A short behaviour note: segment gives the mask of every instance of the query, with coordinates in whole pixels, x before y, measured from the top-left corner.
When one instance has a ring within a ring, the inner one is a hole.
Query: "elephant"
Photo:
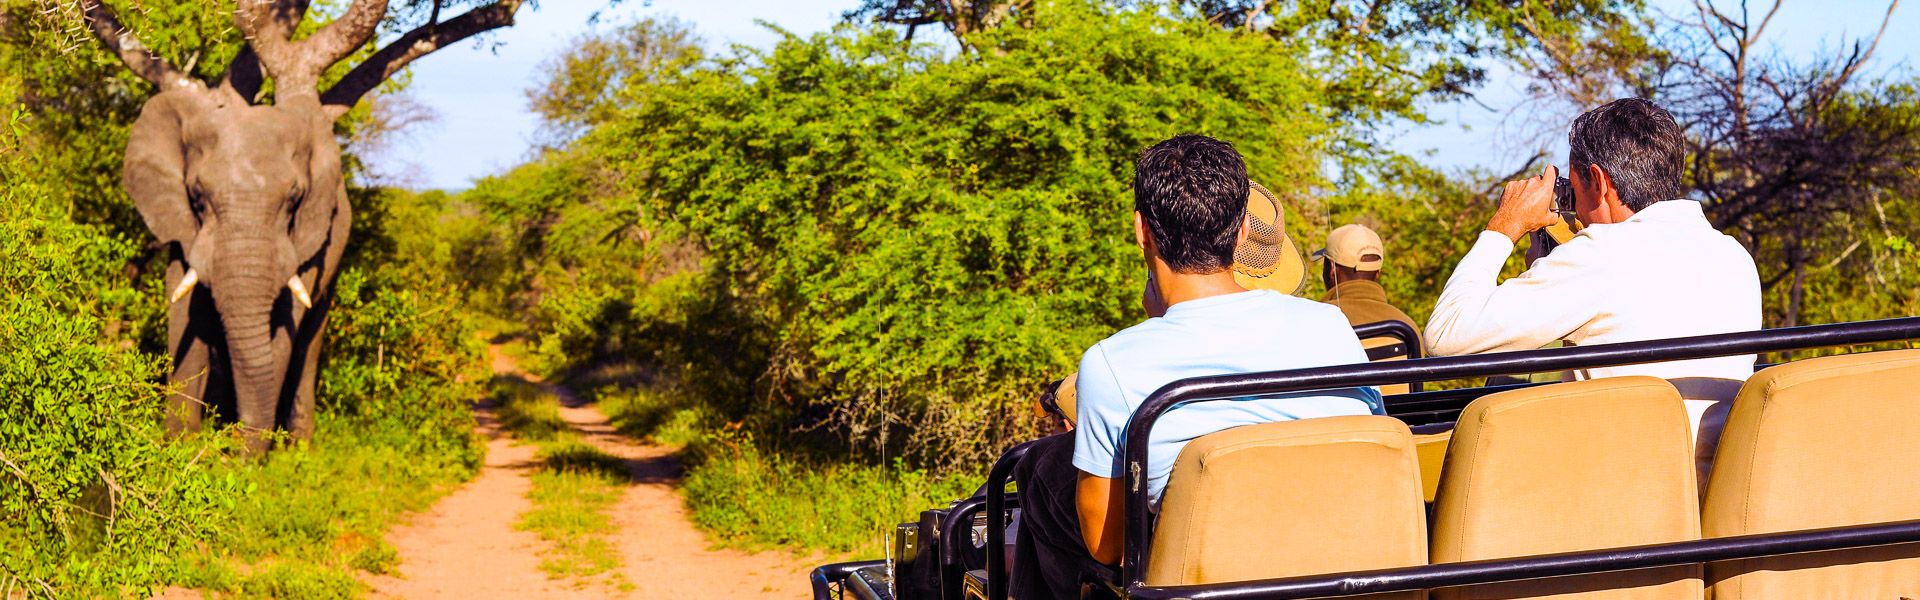
[[[152,96],[130,128],[122,184],[168,257],[165,282],[169,295],[167,346],[173,368],[169,380],[175,387],[167,402],[166,429],[176,435],[199,429],[206,407],[231,404],[250,452],[264,452],[270,445],[268,432],[284,427],[296,441],[311,438],[315,422],[314,388],[323,330],[350,228],[351,212],[342,175],[341,151],[332,131],[333,119],[314,96],[296,96],[272,105],[250,105],[236,96],[198,86],[181,86]]]
[[[366,96],[413,61],[468,38],[510,25],[526,0],[489,0],[444,20],[437,1],[423,23],[363,55],[383,25],[397,21],[385,0],[354,0],[297,41],[294,35],[309,19],[310,0],[246,0],[232,4],[234,26],[244,41],[219,78],[207,82],[193,73],[199,52],[181,68],[141,41],[106,2],[74,3],[82,24],[125,68],[158,88],[130,128],[121,183],[167,256],[165,283],[168,294],[167,350],[172,364],[166,426],[174,436],[199,428],[207,406],[231,407],[252,454],[266,451],[272,430],[284,427],[295,440],[311,439],[315,424],[315,384],[322,336],[352,221],[333,124]],[[322,76],[356,55],[362,59],[323,87]]]

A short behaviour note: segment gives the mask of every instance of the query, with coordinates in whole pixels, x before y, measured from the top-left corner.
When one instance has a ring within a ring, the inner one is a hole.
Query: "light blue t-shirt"
[[[1167,383],[1192,377],[1305,368],[1367,362],[1366,354],[1339,308],[1266,290],[1257,290],[1191,300],[1171,306],[1164,317],[1150,319],[1121,331],[1089,348],[1081,360],[1076,384],[1078,404],[1073,462],[1078,469],[1098,477],[1120,478],[1113,465],[1129,418],[1149,395]],[[1192,439],[1236,426],[1326,416],[1384,414],[1382,399],[1376,388],[1366,387],[1214,401],[1185,405],[1164,415],[1152,429],[1149,452],[1149,494],[1156,507],[1179,451]]]

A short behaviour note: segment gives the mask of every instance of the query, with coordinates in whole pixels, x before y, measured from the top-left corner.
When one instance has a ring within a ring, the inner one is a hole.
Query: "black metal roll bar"
[[[1404,352],[1396,352],[1391,355],[1403,354],[1409,359],[1422,358],[1422,342],[1419,335],[1409,323],[1395,320],[1388,320],[1358,325],[1353,328],[1356,337],[1362,340],[1385,337],[1397,340],[1404,346]],[[1379,359],[1370,357],[1371,361]]]
[[[854,571],[865,568],[886,566],[886,560],[869,560],[865,561],[848,562],[828,564],[818,567],[811,572],[809,578],[814,600],[834,600],[833,595],[834,586],[841,584]]]
[[[1153,392],[1135,411],[1126,426],[1122,452],[1115,456],[1115,469],[1125,477],[1124,527],[1121,582],[1131,595],[1142,590],[1154,523],[1149,513],[1147,453],[1150,430],[1163,414],[1186,403],[1316,390],[1442,380],[1493,375],[1569,370],[1920,339],[1920,317],[1904,318],[1590,346],[1386,362],[1183,379],[1168,384]],[[1005,483],[995,484],[990,474],[989,497]],[[989,570],[989,576],[1004,580],[1004,571]],[[1004,595],[994,595],[988,600],[1004,600]],[[1444,565],[1419,569],[1443,569]]]
[[[1571,552],[1514,559],[1497,559],[1347,573],[1216,584],[1159,587],[1131,586],[1127,595],[1128,600],[1292,600],[1438,588],[1560,576],[1623,571],[1757,557],[1885,545],[1920,541],[1920,519],[1891,523],[1729,537],[1594,551]]]
[[[1394,320],[1388,320],[1359,325],[1353,328],[1357,338],[1362,340],[1385,337],[1395,339],[1399,344],[1367,350],[1368,361],[1376,361],[1397,356],[1404,356],[1409,360],[1422,358],[1423,341],[1410,323]],[[1419,382],[1412,382],[1409,388],[1411,392],[1422,392]]]
[[[1009,584],[1005,562],[1006,497],[1005,486],[1014,469],[1035,442],[1027,442],[1013,447],[1001,456],[990,469],[986,494],[987,525],[986,571],[990,574],[1000,574],[988,577],[988,588],[989,598],[1007,599]]]

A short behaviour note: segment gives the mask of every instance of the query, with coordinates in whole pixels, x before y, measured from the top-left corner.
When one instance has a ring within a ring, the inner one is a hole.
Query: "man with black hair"
[[[1549,165],[1539,177],[1507,183],[1500,207],[1448,281],[1424,331],[1428,352],[1440,356],[1538,348],[1560,339],[1579,346],[1758,330],[1761,326],[1761,293],[1754,260],[1740,243],[1712,227],[1698,202],[1681,197],[1685,157],[1683,133],[1670,114],[1647,100],[1630,98],[1613,101],[1578,117],[1569,130],[1569,166],[1575,216],[1586,226],[1518,276],[1496,284],[1499,271],[1522,235],[1561,222],[1553,207],[1557,170]],[[1577,379],[1625,375],[1648,375],[1672,380],[1685,398],[1698,435],[1697,455],[1708,461],[1717,433],[1712,418],[1701,428],[1702,415],[1718,401],[1731,399],[1754,369],[1755,355],[1747,355],[1577,370]]]
[[[1122,479],[1113,464],[1128,419],[1149,394],[1169,382],[1190,377],[1314,367],[1365,362],[1368,358],[1339,309],[1272,290],[1247,290],[1234,278],[1235,246],[1248,235],[1247,206],[1254,191],[1239,153],[1226,143],[1199,135],[1180,135],[1145,150],[1135,166],[1133,231],[1153,286],[1145,303],[1163,305],[1166,313],[1123,330],[1087,349],[1079,364],[1075,429],[1036,441],[1013,473],[1021,493],[1022,514],[1011,581],[1013,596],[1021,600],[1078,597],[1082,583],[1110,577],[1121,552]],[[1170,412],[1154,426],[1149,444],[1148,496],[1157,504],[1178,453],[1190,440],[1235,426],[1324,416],[1383,414],[1379,393],[1370,387],[1196,403]]]

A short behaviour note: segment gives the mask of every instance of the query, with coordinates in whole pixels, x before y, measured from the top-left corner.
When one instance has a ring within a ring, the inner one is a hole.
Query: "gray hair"
[[[1678,124],[1670,113],[1647,100],[1639,98],[1627,98],[1614,101],[1583,114],[1574,121],[1569,130],[1569,168],[1585,176],[1589,164],[1598,164],[1609,178],[1625,206],[1637,212],[1657,202],[1681,197],[1685,155],[1685,140]]]

